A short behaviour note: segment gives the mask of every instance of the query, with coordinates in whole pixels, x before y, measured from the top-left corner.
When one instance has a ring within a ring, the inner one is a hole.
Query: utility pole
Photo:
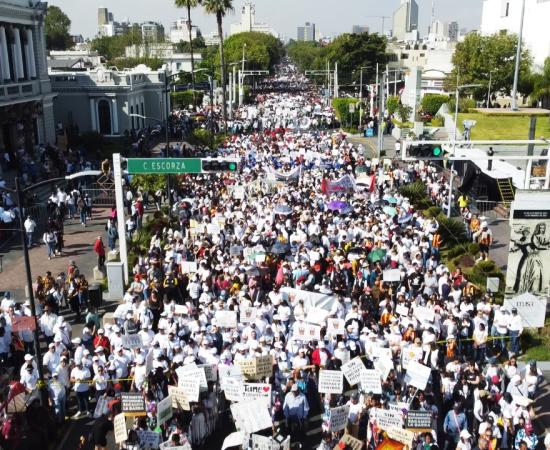
[[[384,139],[383,134],[383,127],[382,125],[384,120],[385,100],[384,84],[385,82],[384,77],[387,75],[384,73],[382,73],[382,79],[380,85],[379,102],[378,125],[378,137],[377,154],[377,158],[380,159],[383,146]]]
[[[361,67],[360,70],[360,81],[359,102],[359,123],[358,127],[360,132],[361,132],[362,120],[363,111],[362,107],[363,93],[363,67]]]
[[[522,4],[520,18],[520,25],[518,37],[515,65],[514,79],[512,93],[512,102],[511,109],[514,111],[518,111],[517,100],[517,89],[518,85],[519,73],[521,58],[522,38],[524,21],[525,5],[525,0],[522,0]]]

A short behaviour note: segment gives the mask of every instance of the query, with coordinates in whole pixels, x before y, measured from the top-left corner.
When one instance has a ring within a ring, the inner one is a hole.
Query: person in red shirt
[[[93,248],[94,252],[98,255],[98,268],[103,267],[105,262],[105,248],[101,236],[98,236]]]
[[[322,341],[320,341],[316,349],[312,352],[311,361],[313,365],[320,366],[326,366],[327,362],[330,360],[331,356],[330,352],[325,348],[325,343]]]
[[[111,347],[109,339],[104,335],[104,331],[101,327],[97,332],[97,335],[94,337],[93,342],[94,349],[101,346],[107,353]]]

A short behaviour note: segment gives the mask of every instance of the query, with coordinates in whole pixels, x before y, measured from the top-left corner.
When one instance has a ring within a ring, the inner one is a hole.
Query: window
[[[132,106],[130,106],[131,125],[131,128],[134,129],[134,115],[133,117],[134,111],[134,107]]]
[[[402,53],[401,55],[401,59],[408,59],[409,57],[410,56],[406,53]]]
[[[106,135],[112,135],[111,120],[111,116],[110,105],[108,100],[103,99],[98,102],[97,110],[98,108],[99,128],[99,133]]]

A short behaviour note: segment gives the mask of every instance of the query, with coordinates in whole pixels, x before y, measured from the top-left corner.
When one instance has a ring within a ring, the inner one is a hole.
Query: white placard
[[[402,418],[398,415],[392,411],[379,408],[375,408],[375,415],[378,426],[386,431],[389,428],[402,428]]]
[[[196,367],[201,368],[205,371],[204,372],[206,381],[208,382],[213,381],[211,382],[216,382],[218,379],[217,365],[215,364],[201,364]]]
[[[421,322],[426,321],[432,322],[435,318],[435,314],[434,310],[428,307],[418,306],[417,305],[414,309],[414,314],[417,319]]]
[[[320,393],[330,393],[339,394],[343,392],[343,373],[338,370],[321,370],[319,374],[318,391]]]
[[[190,410],[189,400],[185,392],[182,388],[174,386],[168,385],[168,393],[172,400],[172,408],[175,409],[186,410]]]
[[[130,349],[141,348],[143,347],[142,336],[138,334],[127,334],[121,336],[122,342],[122,346]]]
[[[169,420],[173,416],[173,411],[172,407],[173,401],[172,397],[169,395],[158,403],[157,408],[157,425],[159,426],[163,424]]]
[[[126,425],[126,418],[123,412],[114,417],[113,423],[114,429],[115,443],[120,444],[127,440],[128,433]]]
[[[329,432],[337,432],[342,430],[346,427],[348,419],[350,407],[349,405],[346,405],[330,409],[330,423]]]
[[[109,402],[113,400],[113,397],[106,397],[103,395],[97,399],[96,406],[94,411],[93,418],[96,419],[100,417],[101,415],[110,413],[109,412],[109,410],[108,406]]]
[[[381,376],[379,371],[375,369],[366,369],[360,372],[360,380],[361,390],[366,393],[382,394],[381,380],[380,377]]]
[[[236,379],[229,377],[225,377],[221,385],[221,388],[224,392],[225,398],[230,401],[237,402],[243,401],[242,399],[244,388],[244,384],[241,379]]]
[[[242,401],[255,400],[260,398],[266,400],[271,407],[271,385],[263,383],[243,383]]]
[[[245,308],[241,308],[240,315],[240,322],[243,323],[250,323],[255,322],[257,315],[257,308],[255,307],[243,307]]]
[[[193,402],[197,402],[199,398],[200,391],[201,379],[195,376],[190,376],[187,374],[181,372],[182,366],[175,371],[178,375],[178,385],[183,391],[187,397],[188,401]]]
[[[324,325],[327,318],[330,312],[322,308],[312,307],[307,310],[306,316],[306,321],[313,324],[320,325]]]
[[[197,262],[195,261],[182,261],[181,264],[181,272],[184,274],[192,274],[197,272],[198,268]]]
[[[397,304],[395,310],[395,312],[401,316],[406,317],[408,314],[409,308],[402,304]]]
[[[361,378],[361,372],[367,369],[366,368],[363,363],[359,357],[355,357],[348,362],[342,365],[341,370],[346,378],[351,387],[359,383],[360,383]]]
[[[394,367],[393,360],[384,358],[380,358],[376,361],[374,361],[374,368],[380,372],[382,381],[386,380],[389,374],[389,373]]]
[[[185,377],[198,378],[200,381],[200,388],[207,389],[208,387],[207,379],[204,367],[204,365],[199,367],[194,363],[179,367],[176,371],[176,374],[178,374],[178,378],[181,377]]]
[[[400,269],[388,269],[383,271],[383,281],[386,282],[399,282],[400,280],[401,274]]]
[[[345,323],[344,319],[334,318],[328,318],[327,321],[327,334],[333,336],[340,335],[344,335],[345,333]]]
[[[224,440],[223,443],[221,450],[224,450],[231,447],[241,446],[244,442],[245,436],[244,432],[240,431],[236,431],[227,436]]]
[[[187,306],[185,305],[181,305],[178,304],[174,305],[174,314],[177,315],[187,315],[189,312],[189,310]]]
[[[544,327],[547,307],[547,297],[539,297],[527,292],[512,298],[508,298],[504,300],[504,305],[510,313],[514,307],[518,310],[518,315],[522,318],[523,326],[526,328],[537,328]]]
[[[216,235],[220,234],[221,229],[218,223],[211,223],[207,224],[207,233],[211,235]]]
[[[226,328],[237,328],[237,314],[235,311],[231,311],[219,310],[221,311],[216,311],[215,316],[216,321],[219,327]]]
[[[273,439],[272,437],[268,437],[256,434],[252,434],[252,450],[270,450],[277,449],[279,446]]]
[[[231,405],[230,408],[236,425],[238,429],[243,431],[248,434],[251,434],[264,429],[272,427],[272,422],[267,403],[262,398],[257,400],[237,403]]]
[[[295,329],[295,337],[303,342],[307,342],[315,340],[319,341],[321,338],[321,326],[316,325],[307,323],[302,323],[297,325]]]
[[[237,185],[233,187],[233,192],[232,194],[234,199],[243,200],[244,200],[245,196],[245,187],[241,185]]]
[[[431,369],[415,361],[411,360],[407,366],[407,372],[405,378],[405,383],[413,386],[421,390],[425,389],[431,373]]]
[[[157,450],[160,446],[161,434],[148,430],[136,430],[139,439],[140,445],[143,450]]]
[[[389,438],[397,441],[411,448],[415,435],[415,433],[406,429],[391,427],[385,430]]]

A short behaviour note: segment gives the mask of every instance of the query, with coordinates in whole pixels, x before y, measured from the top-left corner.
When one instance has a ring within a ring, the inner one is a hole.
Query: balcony
[[[22,81],[24,82],[0,85],[0,101],[5,101],[14,100],[22,98],[36,96],[39,92],[38,81]]]

